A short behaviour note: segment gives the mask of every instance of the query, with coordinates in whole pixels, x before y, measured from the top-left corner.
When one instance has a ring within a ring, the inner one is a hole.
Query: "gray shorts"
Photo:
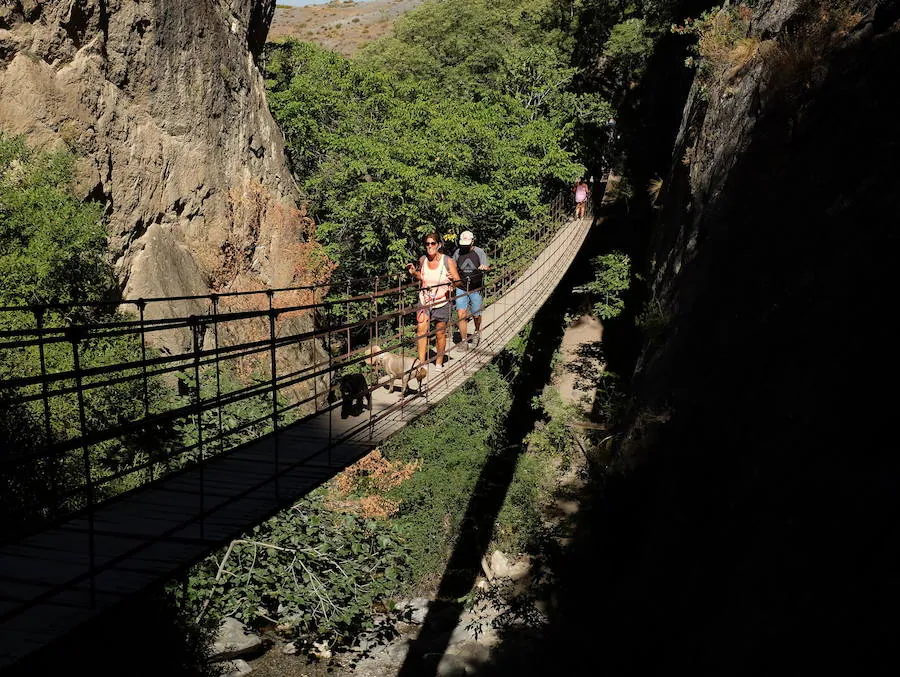
[[[448,302],[442,306],[435,308],[421,305],[418,307],[416,316],[417,321],[421,321],[423,313],[428,314],[430,321],[445,322],[449,322],[451,313],[451,303]]]

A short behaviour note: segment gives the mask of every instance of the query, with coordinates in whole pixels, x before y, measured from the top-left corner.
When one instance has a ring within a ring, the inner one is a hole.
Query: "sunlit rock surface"
[[[283,139],[267,108],[263,81],[255,61],[264,43],[276,0],[46,0],[15,0],[0,7],[0,130],[25,135],[33,144],[71,148],[78,156],[78,191],[107,204],[112,257],[126,297],[176,296],[292,283],[295,262],[278,259],[284,245],[298,241],[306,217],[296,210],[298,192],[285,163]],[[204,311],[207,305],[168,307],[156,303],[148,307],[148,316]]]

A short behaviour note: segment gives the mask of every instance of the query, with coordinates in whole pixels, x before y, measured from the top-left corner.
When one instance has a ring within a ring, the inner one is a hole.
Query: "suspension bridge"
[[[551,205],[550,218],[512,252],[492,251],[493,268],[485,283],[480,343],[467,350],[449,340],[445,370],[431,373],[421,387],[387,392],[387,376],[370,384],[371,408],[349,412],[333,394],[341,374],[370,359],[373,344],[413,357],[417,286],[405,275],[317,286],[192,297],[117,301],[116,313],[98,314],[99,305],[5,308],[0,347],[8,363],[37,366],[0,377],[0,407],[44,430],[41,441],[0,453],[7,504],[28,506],[24,518],[11,514],[0,547],[0,670],[40,651],[123,600],[184,572],[189,566],[322,484],[459,388],[476,371],[491,361],[534,315],[561,280],[587,235],[593,217],[574,218],[562,195]],[[126,400],[131,416],[111,415],[96,403],[100,394]],[[113,339],[130,341],[131,353],[108,355],[101,350]],[[153,393],[177,387],[182,395],[161,405]],[[155,350],[154,345],[181,345],[183,350]],[[176,317],[162,307],[187,309]],[[109,450],[130,449],[123,459]],[[170,434],[178,425],[180,444]],[[238,371],[249,378],[227,378]]]

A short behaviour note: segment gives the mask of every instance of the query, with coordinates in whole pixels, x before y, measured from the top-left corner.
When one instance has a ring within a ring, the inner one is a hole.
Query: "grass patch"
[[[409,481],[388,493],[389,497],[399,501],[400,507],[394,519],[394,524],[410,549],[414,584],[421,583],[443,568],[459,533],[466,508],[487,458],[503,445],[506,415],[512,402],[511,388],[495,366],[489,366],[478,373],[466,384],[420,420],[404,429],[383,446],[383,451],[388,460],[421,463],[420,469]]]

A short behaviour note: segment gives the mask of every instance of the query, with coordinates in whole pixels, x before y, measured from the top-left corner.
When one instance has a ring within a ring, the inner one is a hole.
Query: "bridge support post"
[[[398,334],[400,341],[400,347],[401,359],[405,358],[404,322],[405,310],[403,298],[403,283],[402,276],[398,274],[398,284],[397,288],[399,312],[398,330]],[[401,395],[400,417],[403,421],[405,417],[405,388]],[[426,387],[425,394],[427,402],[427,391],[430,384],[426,376]],[[418,385],[421,389],[421,380]]]
[[[85,476],[85,490],[86,496],[89,534],[88,539],[88,553],[90,577],[90,607],[94,608],[96,604],[96,586],[95,535],[94,502],[91,461],[87,437],[88,433],[80,358],[80,352],[81,328],[70,327],[67,331],[72,350],[73,369],[75,374],[79,421],[79,428],[82,445],[83,464]]]
[[[325,309],[325,321],[327,333],[328,373],[328,391],[329,395],[326,399],[326,408],[328,415],[328,465],[330,469],[332,465],[333,409],[332,405],[328,401],[333,390],[333,365],[332,342],[332,332],[331,325],[332,305],[328,304]]]
[[[372,303],[373,305],[372,310],[374,317],[374,338],[377,342],[379,338],[378,315],[378,286],[379,278],[376,276],[374,280],[374,292],[372,298]],[[370,345],[373,337],[372,332],[372,327],[370,323]]]
[[[218,322],[218,295],[213,293],[210,297],[212,306],[211,311],[213,326],[213,332],[215,356],[214,356],[216,388],[217,420],[219,443],[219,454],[224,453],[225,447],[223,425],[223,416],[221,398],[221,383],[220,364],[219,345]]]
[[[371,347],[373,344],[373,322],[374,324],[374,334],[377,338],[377,322],[378,312],[377,301],[378,277],[375,277],[374,284],[374,292],[370,297],[370,303],[369,312],[370,320],[368,324],[369,334],[369,338],[367,351],[371,351]],[[373,410],[371,404],[371,399],[372,395],[371,388],[367,382],[369,408],[368,406],[368,437],[370,441],[373,437],[374,433],[373,416]]]
[[[42,382],[41,387],[44,422],[45,444],[49,446],[52,441],[51,416],[50,411],[47,378],[45,351],[43,329],[43,325],[44,307],[34,307],[33,312],[35,317],[36,327],[38,335],[38,346],[40,366]]]
[[[204,443],[203,434],[200,365],[202,345],[201,330],[199,318],[195,315],[190,315],[188,322],[191,327],[193,336],[193,360],[194,382],[193,394],[196,420],[197,448],[197,459],[199,476],[200,524],[200,539],[205,538],[205,510]]]
[[[276,342],[276,319],[278,312],[273,306],[274,291],[269,288],[266,292],[268,299],[268,310],[270,350],[271,397],[274,463],[275,469],[275,501],[280,503],[280,463],[278,405],[277,367]]]
[[[146,418],[149,414],[149,401],[148,382],[146,360],[146,347],[145,314],[146,302],[142,297],[136,301],[139,313],[139,326],[141,350],[142,387],[143,393],[144,417]]]
[[[346,359],[349,360],[351,352],[351,333],[350,329],[351,319],[351,313],[350,309],[351,305],[350,299],[351,295],[351,283],[348,279],[347,286],[347,299],[344,311],[345,324],[347,324],[346,335]]]
[[[139,298],[136,302],[139,315],[139,324],[141,355],[142,386],[143,406],[143,414],[145,419],[149,417],[149,394],[147,368],[145,314],[146,302],[143,298]],[[150,458],[148,463],[146,474],[148,482],[153,480],[154,472],[154,464]]]

